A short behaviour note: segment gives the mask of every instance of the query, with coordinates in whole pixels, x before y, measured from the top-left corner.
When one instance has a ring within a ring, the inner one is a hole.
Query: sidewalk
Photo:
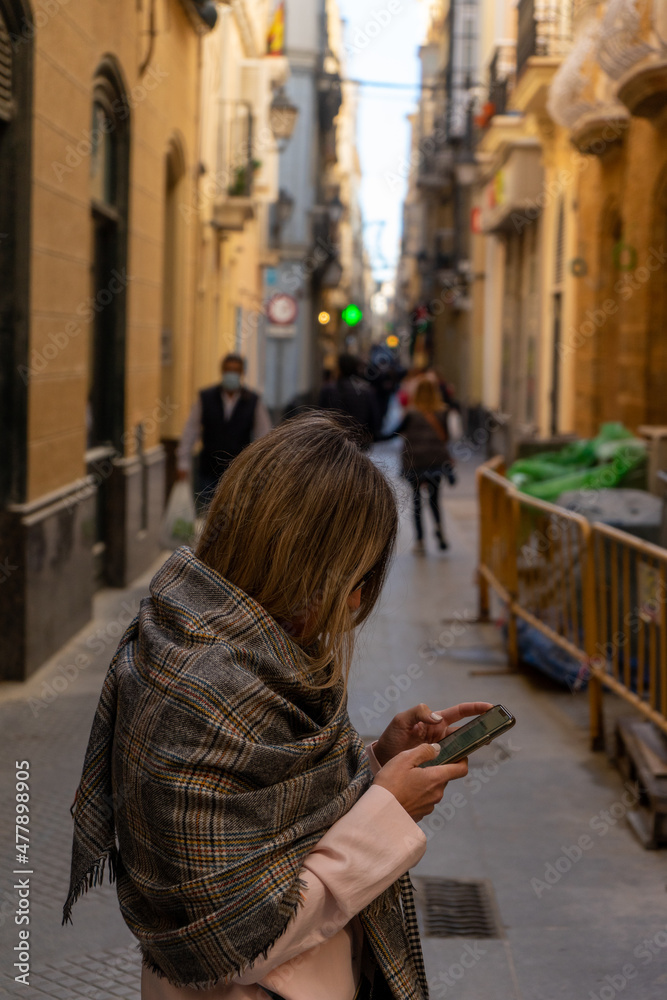
[[[614,1000],[663,1000],[667,993],[667,856],[642,850],[623,819],[632,795],[605,756],[588,751],[586,695],[572,696],[534,674],[507,673],[500,634],[494,626],[467,623],[476,613],[475,563],[476,519],[472,470],[463,468],[461,485],[444,493],[449,552],[436,552],[428,519],[427,555],[412,556],[412,528],[405,494],[399,549],[379,611],[361,635],[350,690],[350,714],[363,737],[375,738],[397,711],[424,700],[434,709],[476,698],[505,704],[518,718],[500,753],[496,743],[475,754],[468,779],[447,789],[441,808],[423,822],[429,847],[412,878],[484,880],[499,911],[499,937],[423,938],[432,997],[462,1000]],[[97,887],[76,903],[73,926],[59,926],[68,882],[71,823],[69,813],[103,676],[115,647],[152,575],[148,574],[127,591],[103,591],[96,599],[96,620],[25,685],[0,686],[0,770],[5,806],[0,817],[0,996],[139,1000],[139,958],[133,939],[120,917],[114,887]],[[19,927],[13,922],[18,899],[13,870],[30,869],[30,987],[13,981]],[[30,867],[15,861],[13,795],[16,761],[30,761]],[[395,443],[378,447],[377,460],[396,469]]]

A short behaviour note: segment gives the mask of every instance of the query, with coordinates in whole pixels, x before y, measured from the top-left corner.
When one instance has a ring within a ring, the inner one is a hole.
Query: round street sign
[[[295,298],[283,292],[274,295],[269,301],[267,305],[267,315],[270,322],[276,325],[288,325],[294,322],[296,318],[298,309],[298,304]]]

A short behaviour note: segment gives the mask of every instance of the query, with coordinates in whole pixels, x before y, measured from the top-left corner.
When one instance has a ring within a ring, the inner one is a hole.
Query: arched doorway
[[[183,316],[185,293],[184,283],[188,272],[185,251],[183,203],[183,183],[186,171],[186,161],[181,136],[171,136],[164,162],[164,222],[162,284],[161,369],[161,399],[175,401],[183,398],[184,380],[189,368],[183,353],[186,341]],[[167,471],[165,486],[167,496],[176,478],[176,453],[178,438],[174,427],[167,423],[161,438],[166,453]]]
[[[605,316],[602,325],[595,324],[593,360],[593,382],[592,431],[596,435],[601,423],[619,419],[619,404],[618,323],[617,314],[608,314],[599,309],[602,303],[618,298],[614,288],[619,276],[617,268],[615,250],[622,240],[623,224],[615,197],[611,197],[604,204],[599,223],[599,287],[596,298],[598,308],[594,311]]]
[[[121,73],[113,57],[107,56],[100,64],[94,77],[92,109],[90,169],[90,195],[93,246],[92,259],[91,316],[89,326],[89,347],[86,467],[98,483],[95,536],[93,548],[96,585],[113,581],[110,566],[114,558],[114,545],[110,540],[115,526],[110,507],[112,459],[124,455],[126,325],[130,110]]]
[[[27,485],[27,416],[29,324],[31,166],[33,46],[32,18],[29,4],[20,0],[0,0],[0,456],[0,505],[25,500]]]
[[[129,199],[129,158],[130,110],[120,72],[114,60],[109,57],[98,67],[94,82],[91,135],[90,188],[93,229],[93,317],[90,325],[88,447],[107,446],[121,452],[124,426],[128,203]]]
[[[667,381],[667,268],[662,267],[651,274],[649,304],[649,326],[646,389],[646,423],[656,425],[667,425],[667,395],[665,388]],[[667,243],[667,167],[660,177],[653,202],[654,212],[652,247],[664,247]]]

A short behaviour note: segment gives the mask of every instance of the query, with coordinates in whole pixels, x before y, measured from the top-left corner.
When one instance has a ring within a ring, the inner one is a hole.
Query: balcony
[[[544,171],[539,144],[533,139],[533,145],[516,146],[510,150],[503,164],[490,179],[482,194],[481,228],[484,233],[496,233],[519,234],[541,214]]]
[[[251,105],[243,101],[231,101],[224,104],[218,134],[216,186],[211,223],[221,236],[230,231],[242,231],[246,223],[256,215],[253,196],[254,174],[262,165],[253,155],[253,117]]]
[[[667,107],[667,7],[663,0],[644,0],[640,5],[626,3],[620,14],[611,4],[601,21],[597,57],[600,65],[604,71],[617,85],[617,97],[632,115],[656,120]]]
[[[519,0],[518,9],[518,34],[516,58],[517,77],[521,76],[527,66],[529,60],[534,57],[545,58],[555,57],[560,58],[569,50],[572,39],[571,13],[568,5],[559,0]]]
[[[489,81],[487,98],[473,122],[478,129],[485,129],[490,125],[494,116],[507,114],[509,98],[514,85],[516,70],[516,46],[513,41],[502,43],[496,46],[494,54],[489,66]]]
[[[572,45],[572,6],[559,0],[518,0],[518,28],[516,58],[516,76],[517,82],[512,101],[513,108],[522,112],[544,112],[549,88],[555,72]]]

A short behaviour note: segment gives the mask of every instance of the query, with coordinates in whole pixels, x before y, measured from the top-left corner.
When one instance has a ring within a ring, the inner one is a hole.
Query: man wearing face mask
[[[208,504],[220,478],[232,460],[252,441],[266,434],[271,428],[271,421],[265,406],[257,394],[242,385],[246,361],[239,355],[230,353],[224,357],[221,364],[222,378],[220,383],[200,391],[185,426],[177,453],[178,479],[187,479],[190,473],[192,452],[200,439],[202,446],[199,456],[199,500],[202,505]]]

